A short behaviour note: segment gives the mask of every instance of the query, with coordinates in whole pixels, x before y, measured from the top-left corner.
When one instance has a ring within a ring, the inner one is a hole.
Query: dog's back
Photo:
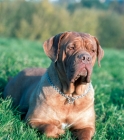
[[[10,97],[12,97],[13,103],[14,106],[18,106],[20,111],[24,111],[23,112],[27,111],[28,107],[28,105],[31,93],[32,93],[40,79],[43,74],[45,73],[46,69],[38,68],[29,68],[27,69],[26,69],[20,72],[14,77],[10,79],[3,92],[3,98],[5,98],[9,96]]]

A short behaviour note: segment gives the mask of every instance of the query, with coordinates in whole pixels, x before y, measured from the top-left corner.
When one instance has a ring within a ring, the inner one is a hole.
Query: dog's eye
[[[75,49],[74,45],[70,45],[72,46],[68,46],[69,51],[70,50],[74,50]]]
[[[95,49],[92,49],[92,53],[95,53],[96,52]]]

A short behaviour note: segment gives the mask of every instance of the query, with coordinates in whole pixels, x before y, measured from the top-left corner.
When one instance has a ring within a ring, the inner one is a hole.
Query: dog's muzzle
[[[89,54],[84,53],[82,54],[78,54],[77,57],[82,63],[86,64],[91,63],[92,58],[91,57]]]
[[[90,79],[92,71],[92,57],[87,52],[83,53],[84,52],[79,52],[73,56],[73,59],[70,59],[69,66],[70,66],[68,71],[68,75],[67,75],[69,79],[70,82],[78,84],[87,83],[91,82],[90,81]]]

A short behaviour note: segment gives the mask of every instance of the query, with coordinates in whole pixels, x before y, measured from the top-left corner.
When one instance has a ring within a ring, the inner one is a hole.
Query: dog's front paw
[[[65,133],[65,131],[61,129],[60,130],[57,126],[50,124],[46,125],[45,125],[43,129],[44,129],[44,133],[45,133],[47,137],[57,138],[61,135]]]
[[[89,128],[80,129],[74,130],[74,134],[78,139],[79,140],[91,140],[94,133],[94,129],[89,127]]]

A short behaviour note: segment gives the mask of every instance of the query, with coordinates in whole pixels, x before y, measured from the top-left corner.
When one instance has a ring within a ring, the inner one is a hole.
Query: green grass
[[[96,122],[96,132],[94,136],[93,140],[124,140],[124,61],[124,50],[105,49],[105,56],[101,63],[101,68],[98,67],[97,64],[95,65],[92,77],[92,82],[95,89],[95,100]],[[48,67],[51,61],[46,57],[44,53],[40,42],[36,42],[21,40],[11,39],[7,39],[1,38],[0,41],[0,88],[1,94],[5,84],[6,86],[7,77],[12,76],[16,74],[21,70],[27,67]],[[11,99],[4,100],[0,97],[0,140],[47,140],[46,136],[39,133],[36,130],[32,129],[27,125],[20,119],[20,114],[17,110],[12,108],[11,103]],[[74,140],[74,139],[68,130],[66,134],[59,138],[61,140]]]

